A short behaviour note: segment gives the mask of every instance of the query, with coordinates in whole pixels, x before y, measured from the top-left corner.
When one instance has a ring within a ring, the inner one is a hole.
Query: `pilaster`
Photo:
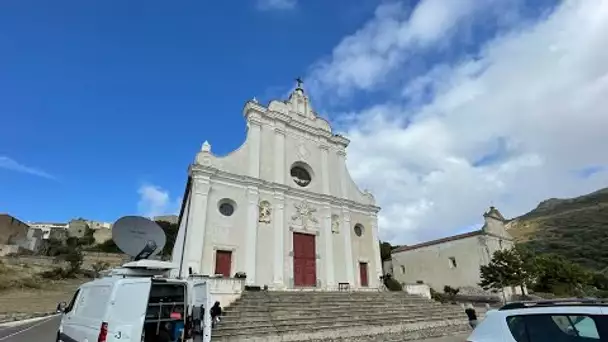
[[[190,212],[187,224],[187,236],[185,236],[187,246],[185,251],[187,265],[184,265],[182,272],[188,272],[188,269],[191,267],[194,273],[201,273],[205,241],[206,229],[206,221],[208,202],[208,196],[210,188],[210,182],[209,177],[197,175],[194,174],[191,192],[190,207]]]
[[[350,213],[347,207],[342,207],[343,215],[343,226],[340,232],[342,234],[344,241],[344,246],[346,270],[346,274],[348,282],[351,286],[355,286],[356,282],[355,283],[354,271],[355,265],[353,261],[352,243],[351,236],[351,222]]]
[[[330,189],[329,166],[328,158],[329,150],[329,146],[323,144],[318,147],[321,151],[321,167],[322,185],[322,189],[323,193],[329,195],[330,193]]]
[[[274,179],[276,183],[280,184],[284,184],[285,182],[285,130],[280,128],[275,128],[275,136],[274,140],[275,144],[274,149]]]
[[[335,288],[335,282],[334,257],[333,244],[333,236],[331,224],[331,206],[325,206],[324,208],[323,217],[322,234],[324,246],[324,255],[323,261],[325,265],[326,277],[326,287],[329,289]]]
[[[344,149],[341,149],[337,151],[338,164],[340,172],[340,183],[341,197],[344,199],[348,199],[348,186],[347,179],[348,175],[346,171],[346,153]]]
[[[249,123],[249,130],[247,138],[249,146],[249,176],[256,178],[259,178],[260,170],[260,160],[261,138],[261,122],[250,116]]]
[[[371,226],[373,245],[373,250],[374,256],[373,260],[375,265],[374,274],[375,272],[375,277],[374,281],[379,287],[380,283],[380,278],[382,275],[382,264],[380,250],[379,246],[378,229],[378,218],[376,213],[372,213],[370,216],[371,220]],[[375,283],[370,282],[371,285]]]
[[[284,233],[285,227],[284,212],[285,200],[283,192],[276,192],[274,196],[273,215],[273,222],[274,254],[273,272],[274,274],[273,280],[275,289],[281,289],[285,287],[284,276],[284,262],[286,256],[284,242]]]
[[[256,259],[257,237],[258,217],[259,211],[258,207],[259,199],[259,192],[257,187],[248,187],[247,192],[248,205],[247,212],[246,243],[245,251],[246,255],[245,265],[247,278],[246,279],[246,285],[252,285],[256,284]]]

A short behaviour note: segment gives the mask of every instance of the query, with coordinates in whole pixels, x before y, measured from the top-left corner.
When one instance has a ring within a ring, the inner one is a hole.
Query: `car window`
[[[78,289],[71,300],[67,307],[65,308],[64,312],[67,313],[73,310],[75,303],[79,293],[80,293],[80,289]]]
[[[608,341],[607,337],[603,336],[601,338],[596,321],[594,316],[582,315],[522,315],[507,317],[507,324],[514,339],[519,342],[593,342]]]

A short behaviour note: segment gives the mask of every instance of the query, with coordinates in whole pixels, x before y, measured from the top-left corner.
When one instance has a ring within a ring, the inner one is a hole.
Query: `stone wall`
[[[94,252],[83,252],[83,269],[90,269],[97,261],[106,262],[110,265],[110,268],[121,265],[130,260],[128,256],[122,254],[118,254]],[[19,256],[17,257],[1,256],[0,259],[3,263],[14,265],[22,264],[53,267],[60,266],[67,266],[67,263],[57,260],[56,258],[44,256]]]

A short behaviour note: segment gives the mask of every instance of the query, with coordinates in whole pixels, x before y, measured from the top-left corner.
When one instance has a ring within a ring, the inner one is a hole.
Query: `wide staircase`
[[[461,306],[441,304],[424,298],[406,294],[402,292],[308,292],[300,291],[278,292],[262,292],[246,292],[234,303],[225,309],[222,320],[212,333],[212,341],[316,341],[381,341],[386,342],[412,340],[456,334],[469,331],[468,322]]]

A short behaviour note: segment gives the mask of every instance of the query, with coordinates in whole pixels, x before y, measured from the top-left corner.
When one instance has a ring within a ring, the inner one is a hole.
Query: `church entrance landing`
[[[294,286],[299,287],[315,287],[317,282],[316,275],[316,254],[315,235],[297,233],[293,233],[293,249],[294,271]]]

